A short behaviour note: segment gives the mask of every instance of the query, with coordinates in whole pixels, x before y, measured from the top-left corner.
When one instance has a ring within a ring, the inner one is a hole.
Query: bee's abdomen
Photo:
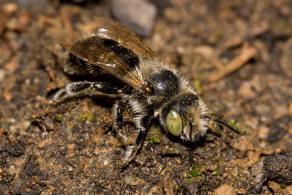
[[[174,73],[169,70],[165,69],[166,70],[162,70],[157,73],[154,74],[149,77],[148,80],[151,84],[154,90],[154,95],[158,96],[162,96],[167,98],[176,95],[179,91],[179,78]]]

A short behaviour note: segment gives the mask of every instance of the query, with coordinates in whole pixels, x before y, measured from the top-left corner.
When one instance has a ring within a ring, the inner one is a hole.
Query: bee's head
[[[187,94],[182,94],[175,97],[175,98],[162,108],[160,115],[160,121],[165,130],[172,135],[180,138],[187,141],[196,141],[199,137],[204,135],[207,129],[208,119],[202,118],[200,117],[206,113],[206,108],[202,102],[198,97],[198,96],[192,93],[185,93]]]
[[[207,109],[204,103],[200,100],[198,96],[192,93],[188,93],[176,96],[175,98],[162,108],[160,115],[160,121],[164,129],[173,136],[178,137],[183,140],[192,142],[196,141],[199,137],[204,136],[207,130],[209,120],[212,120],[217,123],[225,126],[230,129],[236,131],[231,127],[230,127],[223,121],[218,118],[212,116],[208,114]]]

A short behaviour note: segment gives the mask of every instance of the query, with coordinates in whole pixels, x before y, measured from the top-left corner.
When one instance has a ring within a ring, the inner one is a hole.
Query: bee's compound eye
[[[176,136],[180,136],[182,132],[182,120],[179,114],[176,110],[172,109],[171,109],[167,115],[166,118],[166,125],[167,129],[172,135]]]

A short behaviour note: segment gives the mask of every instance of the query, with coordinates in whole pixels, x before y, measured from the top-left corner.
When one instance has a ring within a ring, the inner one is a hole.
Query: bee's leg
[[[135,116],[134,121],[136,128],[137,132],[138,130],[138,135],[135,141],[135,143],[127,146],[126,147],[125,156],[124,154],[123,160],[125,163],[126,164],[133,160],[141,147],[147,132],[146,127],[146,122],[148,118],[147,114],[148,112],[144,110],[142,105],[139,106],[137,102],[135,103],[137,104],[132,104],[132,106],[135,105],[135,107],[132,107],[132,111],[133,110]]]
[[[144,111],[143,106],[140,106],[138,102],[132,103],[134,102],[133,100],[131,105],[129,102],[125,100],[121,100],[114,105],[113,109],[114,125],[113,123],[114,128],[117,132],[117,137],[121,140],[122,144],[126,147],[125,152],[123,158],[123,166],[126,166],[130,161],[134,159],[139,149],[140,149],[147,131],[146,132],[145,121],[149,117],[145,116],[146,111]],[[130,105],[135,116],[134,121],[138,134],[134,144],[132,144],[128,145],[128,140],[126,136],[122,134],[121,130],[123,125],[123,112],[126,107],[126,106]],[[135,108],[133,108],[133,105],[135,105]]]
[[[74,82],[67,85],[63,88],[61,89],[54,95],[53,100],[57,102],[60,102],[69,97],[75,97],[81,94],[80,93],[80,92],[91,87],[92,85],[92,83],[90,82]]]
[[[144,112],[143,112],[139,114],[136,114],[135,121],[136,128],[138,132],[138,135],[135,141],[135,144],[130,145],[126,146],[125,154],[124,155],[123,160],[125,166],[135,158],[137,153],[141,147],[142,145],[147,132],[146,130],[145,123],[145,122],[148,118],[148,117],[143,115]]]
[[[113,112],[113,127],[116,132],[118,137],[121,141],[123,145],[126,145],[127,141],[127,137],[126,136],[122,134],[121,130],[123,125],[123,113],[127,105],[127,101],[123,100],[121,100],[114,104],[112,114]]]
[[[84,94],[87,89],[93,89],[97,91],[101,94],[106,95],[117,95],[119,92],[117,88],[112,86],[108,83],[102,82],[93,82],[83,81],[81,82],[74,82],[67,85],[63,88],[61,89],[54,95],[53,100],[56,102],[60,102],[70,97],[75,97],[80,96],[83,92]]]
[[[126,164],[133,160],[135,157],[137,153],[141,147],[147,132],[145,127],[140,125],[137,129],[138,133],[138,135],[136,139],[135,144],[126,146],[126,149],[125,154],[123,158],[124,164]],[[143,122],[142,121],[142,120],[138,122],[137,123]],[[136,125],[137,127],[137,124]]]

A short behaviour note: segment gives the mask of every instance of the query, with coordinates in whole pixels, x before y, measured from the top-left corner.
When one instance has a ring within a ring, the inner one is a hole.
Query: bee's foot
[[[131,161],[135,159],[138,149],[138,146],[136,145],[128,145],[130,146],[126,146],[126,148],[125,148],[123,156],[119,162],[118,160],[116,164],[119,168],[123,169],[127,167]]]

